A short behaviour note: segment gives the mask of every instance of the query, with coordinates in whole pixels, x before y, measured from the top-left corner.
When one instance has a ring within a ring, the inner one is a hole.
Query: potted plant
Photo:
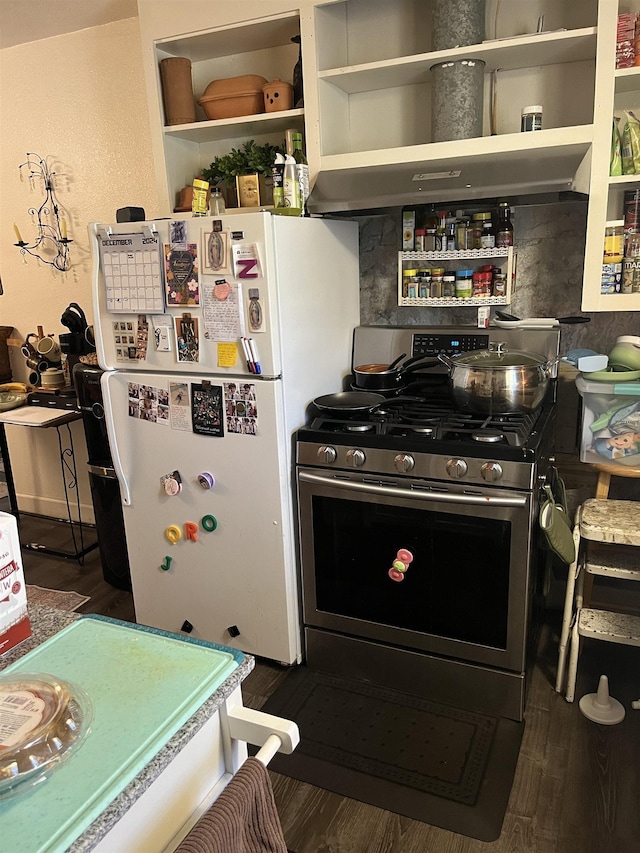
[[[273,203],[271,177],[272,167],[277,153],[285,154],[284,145],[277,146],[266,143],[260,146],[252,139],[245,142],[241,148],[232,148],[228,154],[216,157],[208,167],[202,170],[202,178],[212,186],[221,186],[228,207],[258,207]]]

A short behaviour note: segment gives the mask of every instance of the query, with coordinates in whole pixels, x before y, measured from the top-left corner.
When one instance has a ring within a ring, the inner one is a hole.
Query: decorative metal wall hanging
[[[24,241],[17,225],[14,222],[14,229],[18,242],[14,244],[19,248],[22,255],[28,254],[60,271],[66,271],[70,268],[69,245],[73,241],[68,239],[66,221],[59,216],[59,204],[56,197],[54,185],[55,171],[51,170],[45,160],[35,153],[27,153],[27,160],[19,166],[20,178],[23,182],[26,174],[32,190],[38,181],[42,180],[45,197],[39,207],[31,207],[28,211],[37,229],[36,239],[32,244]]]

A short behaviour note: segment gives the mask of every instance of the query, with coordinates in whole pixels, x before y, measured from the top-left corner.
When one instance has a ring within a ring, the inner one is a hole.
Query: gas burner
[[[436,424],[428,426],[426,425],[419,425],[421,426],[413,425],[409,425],[409,428],[412,433],[419,435],[425,435],[432,436],[436,431]]]
[[[481,429],[471,433],[472,439],[478,442],[491,443],[496,443],[504,441],[505,437],[504,433],[497,429]]]
[[[376,428],[373,424],[369,423],[358,423],[356,424],[347,424],[345,428],[347,432],[367,432],[372,431]]]

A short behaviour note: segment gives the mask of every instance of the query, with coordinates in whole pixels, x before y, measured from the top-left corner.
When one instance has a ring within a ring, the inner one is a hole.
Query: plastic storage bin
[[[640,381],[624,382],[604,382],[585,379],[583,375],[577,375],[576,386],[583,400],[580,445],[580,458],[582,462],[591,463],[611,462],[625,466],[638,466],[640,462]]]

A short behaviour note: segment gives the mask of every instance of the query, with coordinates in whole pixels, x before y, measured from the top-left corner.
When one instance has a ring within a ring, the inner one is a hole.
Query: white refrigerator
[[[305,421],[307,407],[315,397],[340,390],[350,365],[352,331],[359,322],[358,232],[356,222],[275,216],[265,211],[230,215],[89,226],[94,266],[94,326],[107,430],[122,500],[136,618],[142,624],[222,644],[289,665],[301,661],[301,634],[292,458],[294,433]]]

